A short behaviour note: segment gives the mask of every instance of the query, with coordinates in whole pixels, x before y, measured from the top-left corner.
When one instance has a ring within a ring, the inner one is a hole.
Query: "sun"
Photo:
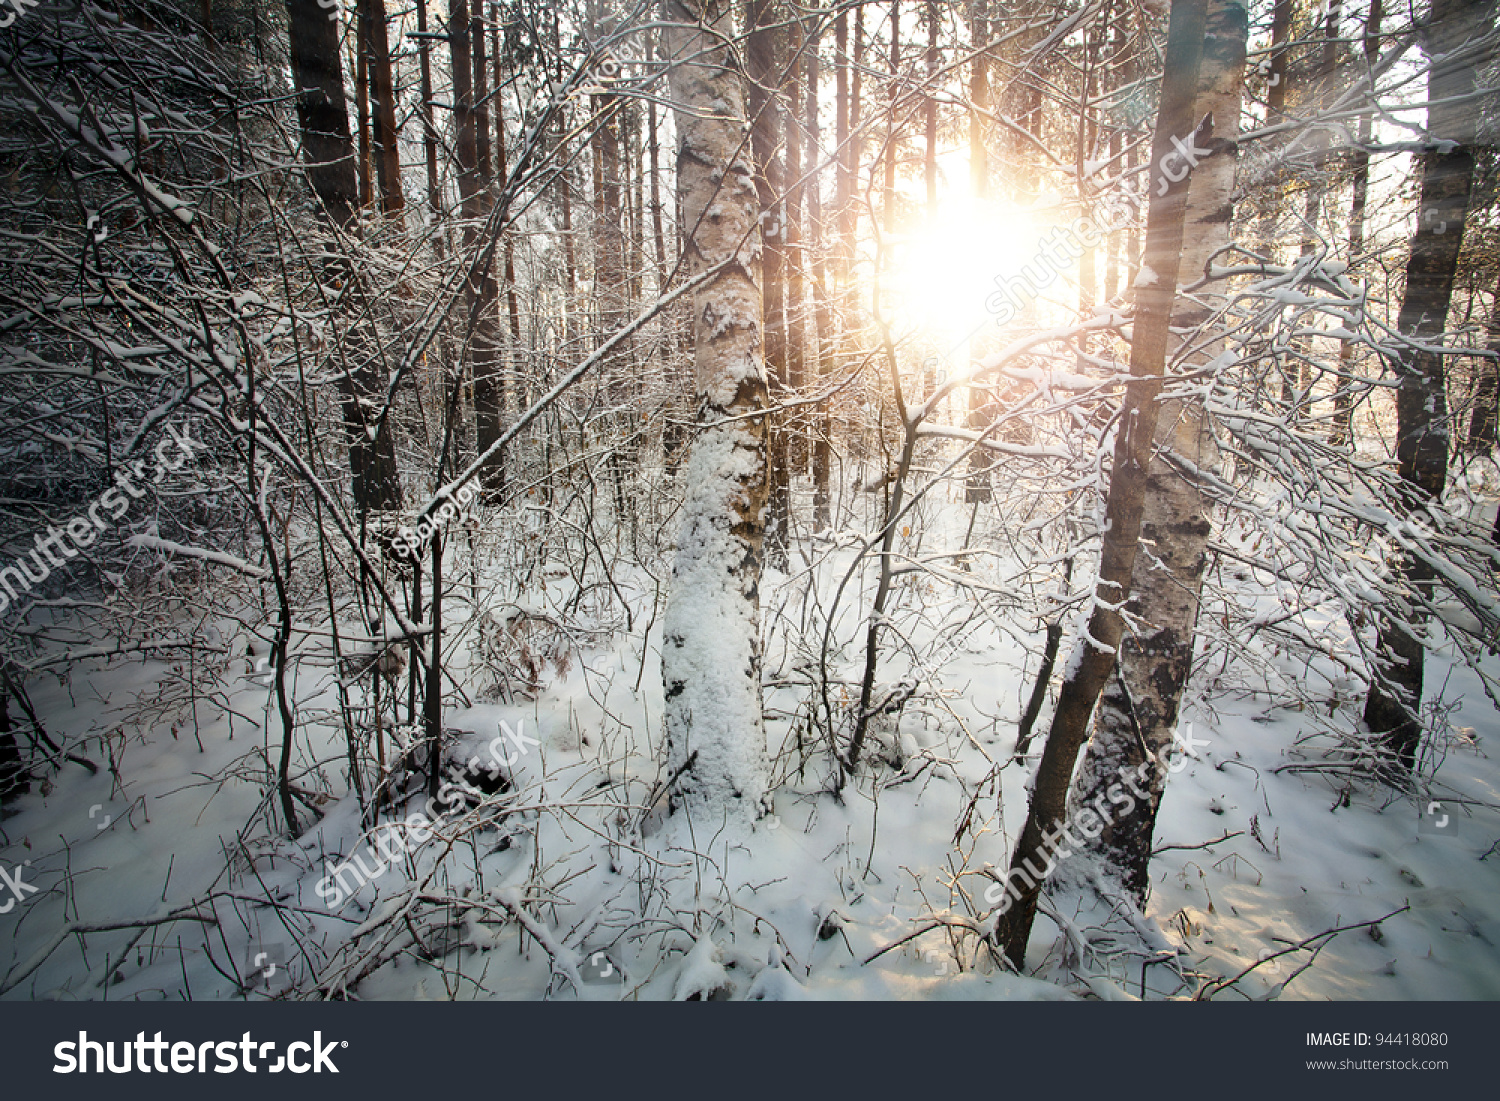
[[[916,329],[935,340],[962,340],[996,321],[987,304],[997,290],[997,281],[1011,276],[1036,255],[1044,228],[1031,211],[994,201],[949,198],[940,205],[937,216],[889,242],[892,249],[887,306],[898,328]]]

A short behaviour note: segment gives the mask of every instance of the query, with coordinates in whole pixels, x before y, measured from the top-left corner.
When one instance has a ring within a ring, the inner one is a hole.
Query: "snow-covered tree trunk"
[[[733,37],[732,4],[718,0],[663,0],[664,40],[678,138],[677,185],[688,274],[723,267],[693,298],[696,395],[699,426],[685,469],[686,498],[664,628],[665,737],[673,785],[670,804],[713,819],[757,817],[766,793],[768,768],[761,712],[758,600],[768,491],[766,425],[767,385],[763,358],[760,210],[750,149],[743,80],[726,45]]]
[[[1156,434],[1158,450],[1150,465],[1142,512],[1141,545],[1133,567],[1129,611],[1139,622],[1138,630],[1121,641],[1118,675],[1108,682],[1101,697],[1093,738],[1087,749],[1074,788],[1075,807],[1103,806],[1111,810],[1098,836],[1083,843],[1140,903],[1145,901],[1152,832],[1166,777],[1165,770],[1152,766],[1141,785],[1148,797],[1127,807],[1122,796],[1111,805],[1107,793],[1127,774],[1134,776],[1148,755],[1159,762],[1170,745],[1192,660],[1194,637],[1210,530],[1209,504],[1192,472],[1215,473],[1219,459],[1218,447],[1200,399],[1164,401]],[[1242,75],[1245,61],[1248,18],[1244,0],[1210,0],[1196,114],[1212,114],[1215,136],[1191,177],[1180,275],[1185,286],[1202,276],[1213,254],[1229,243]],[[1178,294],[1171,321],[1194,350],[1191,366],[1202,366],[1221,352],[1223,340],[1211,340],[1204,327],[1214,312],[1206,295]]]
[[[1042,880],[1050,869],[1054,846],[1065,815],[1070,783],[1099,695],[1112,674],[1124,626],[1120,611],[1128,596],[1138,546],[1147,478],[1152,456],[1173,303],[1183,242],[1187,173],[1167,168],[1172,159],[1181,157],[1176,145],[1197,139],[1194,109],[1208,0],[1173,0],[1159,109],[1152,147],[1151,195],[1142,272],[1138,279],[1130,368],[1133,381],[1125,395],[1111,472],[1098,582],[1084,633],[1068,666],[1042,758],[1037,769],[1028,813],[1005,880],[1005,904],[996,916],[993,937],[1009,960],[1019,969],[1024,959]]]
[[[1457,0],[1434,0],[1426,32],[1426,49],[1430,58],[1428,148],[1420,157],[1420,204],[1417,227],[1406,270],[1406,286],[1398,319],[1399,332],[1410,341],[1388,357],[1397,380],[1397,456],[1400,475],[1408,491],[1406,505],[1414,513],[1442,496],[1447,481],[1450,435],[1442,353],[1434,351],[1445,329],[1473,187],[1476,111],[1468,99],[1475,87],[1475,68],[1482,58],[1465,49],[1493,28],[1493,5]],[[1413,768],[1422,731],[1420,713],[1428,615],[1422,608],[1432,588],[1432,567],[1410,556],[1399,556],[1394,564],[1413,596],[1406,606],[1379,618],[1377,657],[1363,715],[1368,726],[1406,771]]]

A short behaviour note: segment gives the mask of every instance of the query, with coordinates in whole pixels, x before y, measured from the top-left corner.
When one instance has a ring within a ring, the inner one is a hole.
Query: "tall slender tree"
[[[364,48],[368,56],[374,162],[382,209],[387,216],[399,217],[404,208],[404,198],[400,175],[399,137],[396,119],[396,107],[387,15],[384,0],[361,0],[361,25],[366,31]]]
[[[752,0],[748,6],[746,57],[749,113],[763,244],[763,284],[765,361],[779,401],[789,393],[785,274],[785,217],[782,161],[778,154],[782,136],[778,65],[780,22],[771,0]],[[765,545],[767,563],[775,569],[786,569],[790,516],[788,437],[782,416],[772,415],[768,434],[770,489]]]
[[[816,22],[810,21],[805,63],[806,75],[807,184],[806,193],[807,232],[805,254],[810,257],[818,369],[819,377],[830,374],[834,362],[835,340],[827,258],[828,231],[824,220],[820,183],[824,158],[820,120],[820,33]],[[812,457],[814,529],[823,532],[831,526],[832,512],[831,478],[832,452],[832,420],[827,401],[819,404],[814,421]],[[847,132],[847,116],[840,130]],[[846,104],[846,93],[837,100]]]
[[[1365,247],[1365,228],[1370,172],[1370,155],[1368,149],[1372,139],[1372,110],[1366,108],[1360,115],[1357,146],[1352,156],[1353,163],[1348,233],[1349,262],[1354,265],[1362,255]],[[1352,421],[1355,402],[1354,379],[1355,341],[1344,340],[1340,348],[1340,369],[1334,397],[1334,413],[1330,442],[1334,446],[1348,446],[1353,440]],[[1363,36],[1363,52],[1367,66],[1373,64],[1378,53],[1380,29],[1383,15],[1382,0],[1370,0]]]
[[[1148,214],[1145,264],[1156,276],[1138,289],[1130,361],[1131,384],[1126,390],[1117,436],[1105,512],[1099,575],[1087,625],[1061,687],[1059,699],[1036,775],[1029,810],[1004,883],[1018,895],[997,916],[993,935],[1010,962],[1022,966],[1051,845],[1062,827],[1070,781],[1100,693],[1113,671],[1124,627],[1120,610],[1128,598],[1140,535],[1143,505],[1152,454],[1183,238],[1187,175],[1162,171],[1179,143],[1195,135],[1194,109],[1200,60],[1203,50],[1207,0],[1173,0],[1151,164],[1161,175],[1161,186],[1153,187]]]
[[[1200,482],[1217,474],[1218,449],[1201,396],[1163,401],[1142,505],[1141,546],[1132,569],[1130,612],[1138,628],[1121,638],[1117,674],[1103,689],[1093,736],[1083,757],[1073,795],[1077,809],[1103,805],[1112,811],[1098,835],[1084,842],[1141,904],[1145,901],[1152,836],[1166,777],[1164,768],[1150,767],[1144,785],[1147,798],[1128,806],[1106,802],[1110,789],[1149,760],[1160,762],[1171,745],[1182,696],[1192,664],[1196,623],[1211,530],[1210,505]],[[1236,154],[1248,21],[1244,0],[1209,0],[1196,115],[1213,117],[1214,133],[1190,180],[1181,268],[1184,285],[1202,279],[1212,257],[1230,242]],[[1204,367],[1223,351],[1223,335],[1209,331],[1216,310],[1208,290],[1196,293],[1179,291],[1172,312],[1172,329],[1185,335],[1178,351],[1187,369]]]
[[[308,178],[325,214],[340,231],[357,232],[358,184],[339,49],[338,24],[313,0],[287,0],[291,70],[297,91],[297,111]],[[401,496],[390,417],[382,419],[376,429],[375,417],[384,389],[375,373],[375,357],[362,357],[338,375],[341,407],[348,446],[355,504],[361,512],[394,510],[400,508]],[[334,250],[329,250],[329,281],[347,288],[352,296],[359,298],[358,272]]]
[[[484,248],[481,233],[489,212],[487,166],[479,160],[480,115],[476,110],[476,98],[483,98],[486,88],[474,84],[476,74],[483,78],[484,68],[475,56],[474,31],[480,20],[471,17],[468,0],[452,0],[449,7],[448,35],[454,93],[455,158],[457,162],[463,249],[468,267],[465,330],[473,373],[477,453],[486,454],[501,437],[503,393],[501,389],[497,297],[492,250]],[[503,496],[505,483],[503,456],[497,453],[486,460],[480,474],[481,490],[487,501],[498,502]],[[483,53],[481,30],[479,52]]]
[[[1428,144],[1419,159],[1420,184],[1419,217],[1406,269],[1406,284],[1397,324],[1404,341],[1387,359],[1398,385],[1396,397],[1398,470],[1406,491],[1405,508],[1413,515],[1440,500],[1446,487],[1451,436],[1445,381],[1444,354],[1437,350],[1444,333],[1469,211],[1474,178],[1475,111],[1467,100],[1475,89],[1477,58],[1472,47],[1494,23],[1493,3],[1473,4],[1465,0],[1434,0],[1424,30],[1428,62]],[[1433,568],[1423,558],[1401,553],[1394,564],[1409,593],[1404,605],[1378,617],[1377,655],[1364,711],[1365,722],[1399,766],[1399,775],[1414,770],[1422,732],[1421,709],[1428,614],[1434,578]]]

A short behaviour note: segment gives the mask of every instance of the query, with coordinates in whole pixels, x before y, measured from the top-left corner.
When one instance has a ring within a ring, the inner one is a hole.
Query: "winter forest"
[[[25,1000],[1500,999],[1500,115],[1497,7],[1484,0],[4,0],[0,44],[0,996]]]

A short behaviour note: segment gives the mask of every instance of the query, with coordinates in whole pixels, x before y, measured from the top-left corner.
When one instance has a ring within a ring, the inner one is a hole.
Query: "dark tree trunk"
[[[1491,358],[1479,358],[1475,360],[1476,391],[1467,440],[1471,452],[1485,452],[1497,444],[1497,430],[1500,426],[1500,285],[1494,291],[1494,304],[1488,328],[1487,350]]]
[[[356,9],[355,89],[358,168],[359,204],[362,210],[368,210],[374,203],[371,175],[371,152],[369,102],[369,43],[370,35],[368,11],[365,4],[359,3]]]
[[[504,236],[504,260],[503,277],[509,326],[509,359],[511,370],[511,385],[506,389],[515,391],[502,400],[502,409],[507,408],[507,401],[515,402],[518,409],[525,407],[524,379],[521,364],[522,351],[520,310],[516,284],[515,247],[514,233],[507,227]],[[494,74],[494,165],[495,187],[504,190],[508,183],[508,166],[506,124],[504,108],[504,82],[501,72],[502,27],[498,18],[491,26],[491,55]]]
[[[1406,287],[1398,320],[1399,332],[1413,341],[1389,359],[1397,381],[1397,456],[1399,472],[1407,491],[1405,506],[1414,513],[1440,498],[1446,486],[1450,440],[1443,355],[1426,349],[1439,344],[1445,328],[1470,203],[1474,172],[1474,113],[1471,105],[1446,103],[1429,107],[1429,135],[1434,144],[1421,156],[1420,215],[1406,270]],[[1419,606],[1432,591],[1433,570],[1419,559],[1401,554],[1395,564],[1413,599],[1378,617],[1377,657],[1364,712],[1365,722],[1405,773],[1414,769],[1422,730],[1420,715],[1427,615]],[[1485,11],[1462,0],[1434,0],[1427,48],[1433,60],[1428,77],[1429,99],[1434,102],[1467,96],[1476,86],[1473,59],[1445,59],[1482,31],[1476,24]]]
[[[433,115],[431,65],[427,34],[426,0],[416,0],[421,105],[420,112],[422,120],[428,191],[428,202],[435,230],[442,219],[443,206],[438,164],[438,138]],[[434,244],[439,256],[443,255],[441,233],[434,235]]]
[[[1129,609],[1138,627],[1121,640],[1117,673],[1103,688],[1095,730],[1074,786],[1075,821],[1089,808],[1109,808],[1098,837],[1084,842],[1140,905],[1145,902],[1153,834],[1167,773],[1158,764],[1169,754],[1192,661],[1202,582],[1208,559],[1211,505],[1194,470],[1211,479],[1219,468],[1219,451],[1201,398],[1164,402],[1157,430],[1157,454],[1151,461],[1142,516],[1143,550],[1134,561]],[[1248,20],[1243,0],[1209,0],[1206,35],[1195,115],[1211,114],[1218,128],[1190,180],[1181,266],[1183,283],[1200,277],[1213,255],[1231,242],[1235,165]],[[1223,352],[1222,330],[1216,327],[1214,304],[1199,294],[1178,296],[1172,312],[1172,329],[1183,334],[1184,369],[1201,368]],[[1123,776],[1136,775],[1146,795],[1129,806],[1108,796]]]
[[[388,216],[398,217],[405,207],[401,181],[394,87],[385,0],[362,0],[361,13],[368,32],[367,41],[372,109],[374,157],[383,212]]]
[[[784,274],[785,263],[784,240],[783,173],[776,152],[781,139],[781,112],[775,91],[781,83],[777,76],[778,16],[773,12],[771,0],[752,0],[747,10],[748,38],[746,49],[749,118],[761,223],[765,362],[775,403],[789,397]],[[790,493],[785,416],[773,414],[768,431],[768,445],[770,486],[765,536],[766,565],[777,570],[786,569],[790,515]]]
[[[468,0],[451,0],[448,33],[454,89],[455,147],[458,172],[463,249],[470,265],[466,299],[467,314],[465,328],[473,371],[477,453],[486,454],[502,435],[502,394],[500,376],[497,298],[492,251],[486,249],[480,234],[488,212],[487,165],[480,160],[479,141],[482,115],[475,109],[476,100],[485,95],[482,32],[475,50],[473,29],[481,24],[470,16]],[[486,460],[480,472],[481,493],[486,501],[497,503],[503,498],[505,483],[503,456],[496,454]],[[482,80],[477,87],[474,80],[477,74]]]
[[[657,286],[660,291],[666,277],[667,266],[660,186],[659,146],[657,108],[653,100],[647,104],[648,118],[649,194],[651,211],[652,233],[657,274]]]
[[[1370,157],[1366,149],[1372,138],[1372,112],[1362,112],[1357,139],[1360,146],[1353,155],[1352,190],[1349,220],[1349,261],[1351,265],[1358,262],[1364,251],[1365,226],[1369,179]],[[1340,376],[1335,394],[1333,426],[1330,435],[1330,444],[1339,447],[1352,445],[1353,440],[1354,378],[1354,342],[1342,341],[1340,349]],[[1367,64],[1372,64],[1378,52],[1378,39],[1383,12],[1382,0],[1371,0],[1364,32],[1364,54]]]
[[[355,232],[358,191],[354,146],[350,132],[339,50],[338,25],[315,0],[287,0],[290,63],[297,92],[297,111],[308,177],[324,212],[340,230]],[[390,418],[384,418],[372,441],[369,428],[385,390],[375,372],[373,358],[359,357],[352,369],[338,373],[341,407],[349,449],[354,501],[361,513],[399,509],[401,499]],[[350,286],[354,298],[360,298],[356,272],[345,260],[335,259],[329,262],[329,281]]]
[[[626,268],[625,204],[620,152],[620,123],[625,101],[611,92],[592,96],[594,127],[591,144],[596,172],[594,187],[595,300],[599,320],[598,339],[601,343],[625,324],[630,309],[629,278]],[[634,458],[634,384],[630,346],[626,343],[611,354],[602,369],[615,414],[614,433],[623,442],[611,449],[608,459],[616,513],[623,523],[634,515],[627,502],[625,458]]]
[[[1018,876],[1023,887],[996,919],[995,939],[1014,966],[1022,968],[1041,885],[1051,861],[1050,849],[1063,824],[1072,774],[1101,690],[1114,670],[1124,624],[1119,609],[1129,596],[1158,415],[1157,397],[1161,389],[1183,238],[1187,178],[1174,183],[1164,175],[1165,186],[1152,189],[1148,216],[1145,260],[1157,278],[1138,290],[1129,373],[1138,382],[1128,388],[1120,421],[1106,507],[1099,577],[1084,637],[1063,681],[1060,696],[1035,779],[1029,811],[1005,881],[1011,889]],[[1150,162],[1159,167],[1176,151],[1171,139],[1188,140],[1195,132],[1194,104],[1205,34],[1206,0],[1173,0],[1159,109]]]

